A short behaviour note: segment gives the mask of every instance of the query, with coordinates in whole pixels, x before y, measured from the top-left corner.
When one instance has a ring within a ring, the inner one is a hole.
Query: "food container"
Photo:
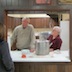
[[[27,54],[25,55],[29,54],[30,54],[30,53],[29,49],[25,49],[21,50],[22,55],[23,54]]]
[[[36,40],[35,44],[36,52],[37,55],[45,55],[49,54],[49,41],[47,40]]]

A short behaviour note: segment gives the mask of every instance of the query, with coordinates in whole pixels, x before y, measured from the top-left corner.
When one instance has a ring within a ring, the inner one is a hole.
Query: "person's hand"
[[[54,50],[51,48],[50,51],[51,52]]]
[[[30,52],[34,52],[35,50],[35,48],[31,48],[30,51]]]

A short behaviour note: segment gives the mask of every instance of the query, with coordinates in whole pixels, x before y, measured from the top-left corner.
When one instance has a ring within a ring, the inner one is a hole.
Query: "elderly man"
[[[13,32],[11,39],[11,47],[16,40],[16,48],[17,50],[28,49],[33,50],[33,46],[35,42],[34,28],[31,24],[29,24],[30,19],[28,18],[23,18],[22,20],[22,24],[16,27]],[[13,49],[12,48],[12,50],[13,50]]]
[[[48,38],[48,39],[50,42],[50,51],[57,50],[57,49],[60,50],[62,43],[62,41],[60,37],[60,27],[59,26],[55,26],[52,31],[52,33]]]

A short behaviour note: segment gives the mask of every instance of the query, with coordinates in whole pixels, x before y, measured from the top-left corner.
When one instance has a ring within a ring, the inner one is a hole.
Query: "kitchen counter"
[[[30,53],[26,55],[26,58],[22,58],[21,55],[22,57],[22,52],[20,51],[10,51],[10,52],[13,62],[70,62],[69,53],[69,51],[60,51],[60,53],[56,52],[58,51],[51,52],[47,55],[37,55],[34,53]]]

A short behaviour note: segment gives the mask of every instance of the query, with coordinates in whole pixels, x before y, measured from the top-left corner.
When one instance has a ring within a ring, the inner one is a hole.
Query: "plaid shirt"
[[[58,35],[54,40],[52,35],[51,35],[50,35],[47,40],[51,41],[50,42],[50,46],[51,44],[50,49],[51,47],[54,51],[55,50],[59,49],[60,50],[62,43],[62,41],[59,35]]]

